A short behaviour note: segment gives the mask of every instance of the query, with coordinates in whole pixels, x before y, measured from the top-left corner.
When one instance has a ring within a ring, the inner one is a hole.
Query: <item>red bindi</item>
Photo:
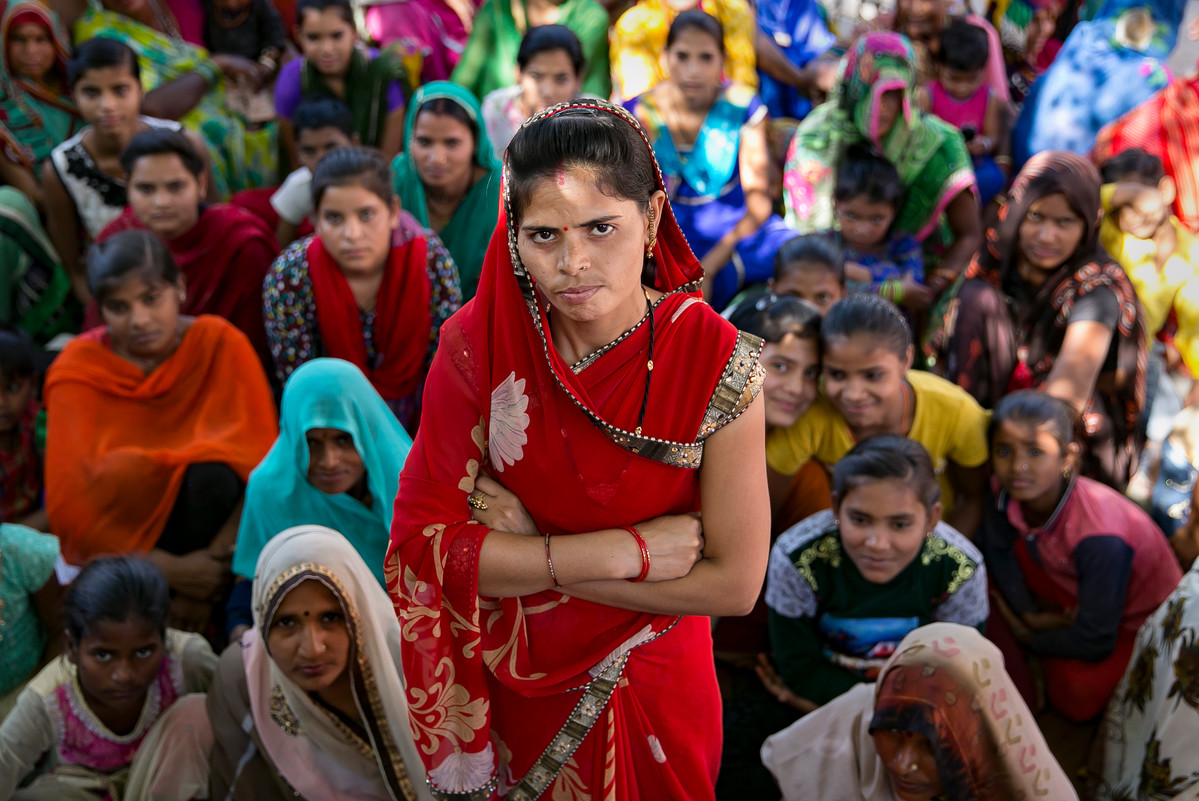
[[[563,229],[564,233],[565,232],[569,230],[568,226],[564,226]]]

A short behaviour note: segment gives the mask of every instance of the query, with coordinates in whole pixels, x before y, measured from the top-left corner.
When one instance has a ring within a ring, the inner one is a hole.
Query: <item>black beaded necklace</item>
[[[654,363],[655,329],[654,310],[647,290],[643,289],[646,300],[649,330],[649,354],[647,364],[647,376],[645,388],[637,425],[634,432],[637,436],[642,436],[642,429],[647,410]]]

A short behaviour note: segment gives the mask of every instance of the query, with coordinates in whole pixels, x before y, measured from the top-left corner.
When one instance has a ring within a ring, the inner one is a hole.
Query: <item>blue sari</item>
[[[823,8],[817,0],[771,0],[757,3],[757,18],[760,30],[772,39],[789,61],[801,68],[825,53],[836,44],[836,38],[829,30]],[[812,104],[809,98],[794,87],[785,84],[759,70],[760,96],[767,107],[772,118],[790,117],[800,120],[811,110]]]
[[[693,146],[687,151],[676,146],[652,91],[627,102],[626,107],[641,123],[646,130],[663,173],[675,216],[693,252],[701,258],[745,216],[747,208],[740,175],[739,154],[742,127],[763,119],[767,109],[749,87],[732,84],[725,87],[708,113]],[[795,235],[778,216],[773,214],[756,232],[737,244],[731,261],[716,276],[712,285],[711,305],[720,311],[745,285],[764,282],[773,275],[774,255],[783,242]]]

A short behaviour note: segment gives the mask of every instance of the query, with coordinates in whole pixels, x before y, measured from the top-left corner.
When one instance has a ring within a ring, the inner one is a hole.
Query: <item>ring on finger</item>
[[[477,495],[473,494],[468,496],[467,501],[468,505],[479,511],[488,511],[488,505],[483,499],[481,494]]]

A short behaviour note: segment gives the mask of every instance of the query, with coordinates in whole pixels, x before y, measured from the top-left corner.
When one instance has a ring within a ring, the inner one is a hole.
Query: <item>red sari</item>
[[[636,613],[576,599],[551,591],[518,598],[480,598],[477,591],[480,547],[489,530],[472,522],[467,497],[480,470],[487,470],[523,501],[541,529],[557,535],[599,530],[700,509],[699,476],[703,439],[741,414],[761,387],[757,340],[739,333],[699,299],[701,270],[667,206],[657,238],[655,287],[667,294],[654,306],[654,370],[642,438],[634,434],[645,388],[650,326],[642,323],[572,371],[552,346],[545,300],[522,266],[504,213],[488,250],[478,294],[442,329],[442,342],[427,378],[422,426],[402,473],[385,572],[405,637],[404,666],[415,741],[423,756],[435,797],[534,799],[711,799],[720,755],[720,706],[707,618]]]

